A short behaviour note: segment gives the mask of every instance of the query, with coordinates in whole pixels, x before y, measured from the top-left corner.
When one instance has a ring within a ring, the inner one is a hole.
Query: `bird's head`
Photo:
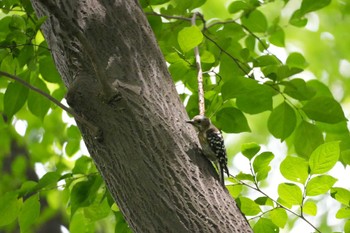
[[[198,131],[204,131],[209,128],[211,123],[209,118],[206,117],[201,115],[198,115],[194,117],[192,118],[194,119],[186,121],[186,123],[192,124]]]

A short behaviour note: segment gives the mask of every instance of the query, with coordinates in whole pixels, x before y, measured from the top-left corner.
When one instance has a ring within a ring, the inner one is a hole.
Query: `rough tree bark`
[[[216,173],[210,163],[201,156],[196,135],[193,129],[184,123],[188,117],[178,96],[162,55],[158,47],[152,31],[137,0],[31,0],[38,17],[49,16],[42,29],[51,50],[57,67],[68,90],[67,100],[74,111],[100,130],[78,122],[83,138],[94,161],[112,195],[134,232],[250,232],[250,227],[238,209],[235,202],[220,184]]]

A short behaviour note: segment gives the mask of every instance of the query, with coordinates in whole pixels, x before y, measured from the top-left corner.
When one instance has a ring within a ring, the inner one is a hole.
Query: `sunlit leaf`
[[[313,216],[316,216],[317,212],[317,205],[312,201],[308,200],[304,203],[303,208],[303,213]]]
[[[241,148],[242,154],[250,160],[259,152],[261,147],[257,144],[252,142],[253,143],[248,143],[242,144]]]
[[[270,212],[270,216],[273,223],[279,227],[283,229],[286,224],[288,219],[288,216],[285,209],[279,208],[275,208]]]
[[[295,184],[289,183],[280,183],[278,187],[278,193],[280,198],[287,203],[291,205],[300,205],[302,202],[302,192],[300,188],[300,187]]]
[[[236,199],[237,204],[242,212],[247,216],[253,216],[259,214],[261,211],[260,207],[255,202],[250,199],[246,197],[238,197],[240,198]]]
[[[331,176],[327,175],[320,175],[322,176],[317,176],[311,179],[308,183],[306,187],[306,195],[309,196],[315,196],[326,193],[334,184],[337,180]]]
[[[298,157],[287,156],[281,163],[280,167],[280,171],[283,176],[287,179],[291,181],[300,182],[298,183],[304,184],[308,176],[308,163],[305,159]]]
[[[181,49],[185,52],[187,52],[195,47],[201,43],[203,39],[203,35],[199,28],[195,26],[190,26],[192,27],[188,27],[184,28],[179,32],[178,37],[178,42],[180,46]]]
[[[326,172],[330,170],[335,165],[338,160],[340,154],[339,143],[340,142],[330,142],[323,144],[316,148],[312,153],[309,160],[309,164],[311,172],[311,174],[321,174]]]
[[[259,218],[259,219],[256,223],[253,228],[254,232],[255,233],[262,233],[273,232],[278,233],[279,231],[279,227],[274,224],[271,219],[263,218]]]

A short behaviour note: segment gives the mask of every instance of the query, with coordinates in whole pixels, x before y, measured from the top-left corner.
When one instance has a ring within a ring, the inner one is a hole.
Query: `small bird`
[[[224,185],[224,171],[229,177],[229,172],[227,166],[227,155],[224,143],[223,137],[219,129],[218,129],[211,123],[210,119],[206,117],[201,115],[197,115],[191,120],[185,121],[190,124],[191,124],[195,127],[198,132],[198,136],[202,149],[203,153],[210,161],[214,162],[218,170],[220,178],[220,182]]]

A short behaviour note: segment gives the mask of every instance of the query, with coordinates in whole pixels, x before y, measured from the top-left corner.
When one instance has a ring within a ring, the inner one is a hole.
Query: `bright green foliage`
[[[9,192],[4,195],[1,196],[0,201],[0,226],[2,226],[7,225],[11,223],[16,219],[18,215],[20,210],[21,202],[17,199],[17,195],[13,192]]]
[[[306,187],[306,195],[309,196],[316,196],[322,194],[324,194],[329,191],[329,190],[334,184],[337,180],[331,176],[327,175],[320,175],[322,176],[317,176],[311,179],[308,183]]]
[[[260,206],[255,203],[255,202],[248,198],[243,197],[239,197],[237,200],[236,198],[237,204],[240,208],[243,213],[248,216],[252,216],[256,215],[261,212]]]
[[[257,181],[260,181],[266,179],[269,171],[271,170],[271,167],[269,165],[274,156],[271,152],[263,152],[255,157],[253,164],[253,168],[256,176]]]
[[[250,160],[259,152],[261,148],[260,145],[259,145],[255,143],[244,143],[246,144],[242,144],[241,148],[242,154]]]
[[[273,223],[279,227],[282,228],[286,225],[288,218],[287,214],[285,209],[279,208],[275,208],[270,212],[270,216]]]
[[[296,205],[300,205],[302,202],[302,192],[299,186],[296,185],[291,183],[282,183],[278,186],[278,190],[279,198],[283,200],[284,203],[288,206]]]
[[[24,202],[18,217],[21,233],[27,232],[30,228],[31,226],[36,220],[39,217],[40,211],[39,194],[36,194],[30,197]]]
[[[300,156],[308,158],[314,150],[315,149],[324,142],[323,136],[321,130],[316,126],[305,121],[302,121],[296,129],[294,136],[294,142],[295,150]]]
[[[303,213],[313,216],[316,216],[317,212],[317,205],[312,201],[307,200],[304,204],[303,207]]]
[[[272,222],[272,220],[265,218],[260,218],[254,226],[253,228],[254,232],[255,233],[261,233],[274,232],[278,233],[279,232],[279,228]]]
[[[316,97],[305,104],[302,109],[307,115],[309,118],[314,120],[332,124],[341,122],[346,120],[342,109],[339,103],[334,100],[333,98],[327,97]]]
[[[187,52],[195,47],[201,43],[203,39],[203,36],[199,28],[195,26],[190,26],[192,27],[187,27],[182,29],[178,34],[178,42],[182,51]]]
[[[287,156],[281,163],[280,167],[280,171],[283,176],[287,179],[291,181],[298,182],[302,184],[304,184],[308,176],[308,163],[305,159],[298,157]]]
[[[339,146],[339,142],[330,142],[321,145],[317,148],[315,149],[311,155],[309,160],[309,164],[311,172],[311,174],[321,174],[326,172],[330,170],[335,164],[338,161],[339,157],[340,150]]]
[[[233,184],[228,186],[229,193],[236,198],[244,214],[253,218],[249,221],[255,232],[279,232],[280,228],[291,233],[296,218],[285,209],[293,207],[292,211],[300,216],[298,222],[308,225],[301,217],[315,216],[315,225],[328,217],[343,219],[346,225],[331,230],[350,232],[350,191],[342,187],[333,187],[339,176],[329,174],[338,161],[347,167],[350,163],[350,137],[344,108],[348,106],[350,89],[348,67],[339,65],[350,61],[348,27],[349,23],[350,5],[347,1],[313,0],[302,0],[297,4],[284,0],[267,1],[247,0],[219,1],[215,0],[139,0],[153,30],[174,82],[185,87],[180,96],[190,117],[198,114],[197,73],[193,49],[198,46],[203,72],[206,113],[218,127],[226,133],[240,134],[228,148],[235,153],[229,153],[229,161],[240,148],[250,171],[241,170],[240,164],[233,165],[239,172],[227,180]],[[131,232],[120,211],[117,209],[91,159],[80,152],[81,136],[78,127],[62,122],[62,111],[40,95],[16,82],[0,77],[0,170],[0,231],[7,233],[14,229],[30,233],[36,231],[55,214],[60,215],[64,225],[69,226],[70,232],[97,232],[101,227],[106,232]],[[66,90],[52,60],[48,46],[39,30],[46,17],[37,19],[29,1],[1,1],[2,13],[0,17],[0,70],[17,76],[60,101],[64,97]],[[335,216],[328,216],[318,198],[326,198],[341,204]],[[272,200],[264,187],[277,186],[278,200]],[[273,177],[279,171],[286,180],[278,185]],[[42,165],[46,175],[36,176],[35,165]],[[201,12],[202,16],[196,15],[196,25],[192,25],[190,20],[195,12]],[[259,197],[250,197],[252,192],[258,192]],[[327,232],[320,225],[320,232]],[[272,136],[284,143],[279,144]],[[276,52],[276,45],[282,53]],[[154,11],[164,16],[154,15]],[[318,28],[309,30],[313,25]],[[318,22],[311,22],[316,17]],[[282,146],[285,150],[277,151]]]

